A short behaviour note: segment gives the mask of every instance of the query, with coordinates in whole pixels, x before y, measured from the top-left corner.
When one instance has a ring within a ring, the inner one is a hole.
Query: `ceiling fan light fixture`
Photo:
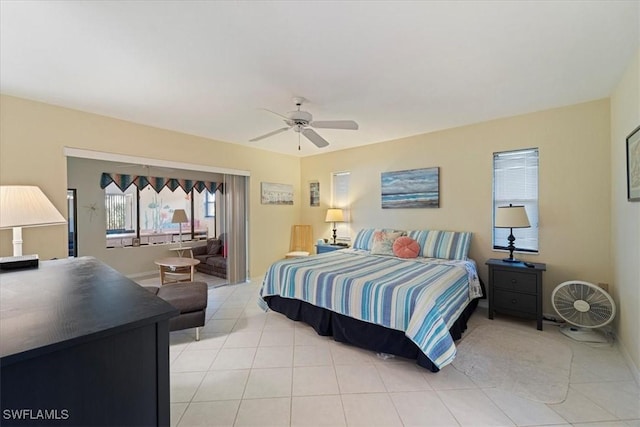
[[[300,110],[300,107],[306,99],[301,97],[297,97],[293,99],[299,110],[287,112],[285,116],[267,109],[263,109],[281,117],[288,127],[279,129],[257,137],[250,139],[250,142],[261,140],[285,131],[292,128],[296,133],[304,135],[310,141],[319,148],[327,147],[330,143],[309,127],[313,127],[329,129],[354,130],[358,130],[358,124],[352,120],[313,121],[313,117],[311,113]]]

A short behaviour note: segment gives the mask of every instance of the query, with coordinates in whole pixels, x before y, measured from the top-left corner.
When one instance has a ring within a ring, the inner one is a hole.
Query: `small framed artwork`
[[[426,168],[401,171],[385,172],[381,173],[381,196],[383,209],[400,208],[439,208],[439,167]]]
[[[627,179],[627,189],[628,201],[640,201],[640,125],[626,138]]]
[[[309,183],[310,205],[312,207],[316,207],[320,206],[320,197],[319,182],[315,181]]]
[[[284,184],[261,182],[261,204],[276,205],[293,205],[293,186],[288,184]]]

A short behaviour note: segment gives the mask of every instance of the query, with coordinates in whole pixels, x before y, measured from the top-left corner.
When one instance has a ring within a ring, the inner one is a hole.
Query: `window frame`
[[[343,210],[344,221],[340,223],[336,223],[336,228],[337,240],[347,242],[351,241],[349,221],[350,223],[350,214],[349,191],[351,176],[351,172],[349,171],[331,172],[331,204],[330,208],[339,208]]]
[[[516,248],[515,252],[531,254],[539,254],[540,250],[539,233],[539,183],[540,151],[538,147],[523,149],[511,150],[493,153],[492,220],[492,247],[494,251],[508,251],[508,244],[506,236],[510,234],[510,229],[496,228],[495,223],[496,210],[498,206],[519,205],[525,205],[531,228],[513,228],[513,234],[516,239]],[[508,162],[507,156],[512,156],[511,174],[518,169],[522,169],[521,173],[522,187],[517,190],[518,194],[514,194],[514,189],[506,191],[502,188],[498,190],[498,186],[513,185],[513,181],[497,183],[501,180],[506,180],[507,167],[502,166],[498,168],[495,163],[500,160],[504,163]],[[512,194],[504,196],[496,194],[502,191]],[[515,162],[523,162],[521,167]]]

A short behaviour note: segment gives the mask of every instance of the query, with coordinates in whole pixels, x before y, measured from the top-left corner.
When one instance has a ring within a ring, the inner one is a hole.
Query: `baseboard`
[[[629,353],[623,343],[618,339],[616,340],[618,347],[631,371],[632,375],[639,386],[640,386],[640,372],[639,368],[635,364]]]

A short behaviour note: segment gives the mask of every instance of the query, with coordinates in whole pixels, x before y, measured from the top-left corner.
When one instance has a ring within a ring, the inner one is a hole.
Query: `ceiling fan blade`
[[[325,147],[329,145],[329,143],[317,133],[313,130],[308,128],[305,128],[300,132],[308,139],[319,148],[321,148]]]
[[[317,128],[339,129],[350,130],[356,130],[359,128],[357,122],[350,120],[335,120],[333,121],[314,121],[310,123],[311,126]]]
[[[291,128],[289,127],[285,127],[268,133],[261,136],[259,136],[249,140],[251,142],[253,142],[261,140],[277,134],[288,130]]]
[[[281,114],[265,108],[259,108],[265,111],[269,112],[285,120],[289,120],[289,118],[288,117]]]

